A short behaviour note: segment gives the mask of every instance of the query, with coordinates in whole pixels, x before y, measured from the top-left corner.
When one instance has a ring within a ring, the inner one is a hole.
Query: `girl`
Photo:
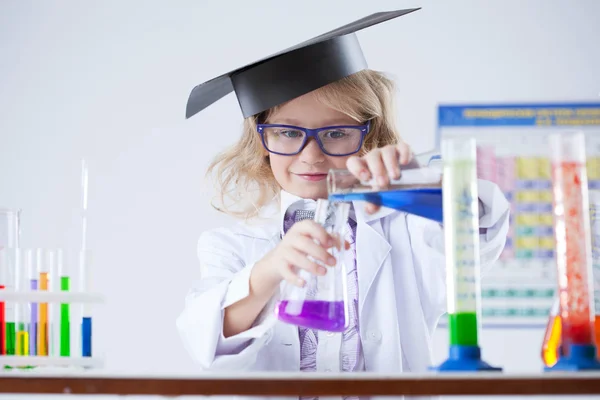
[[[327,197],[326,174],[330,168],[347,168],[358,177],[365,180],[374,175],[383,187],[387,184],[389,176],[400,177],[400,164],[407,164],[411,157],[409,146],[400,139],[394,126],[392,83],[378,72],[365,70],[295,99],[260,115],[245,120],[243,136],[237,145],[221,155],[213,164],[223,188],[236,181],[237,194],[223,192],[221,196],[247,196],[246,184],[254,184],[258,189],[257,201],[237,215],[252,218],[259,209],[261,216],[274,218],[257,226],[243,222],[231,228],[221,228],[203,233],[197,246],[203,280],[189,295],[185,310],[176,322],[187,349],[204,369],[298,371],[303,364],[314,371],[341,370],[339,349],[346,336],[358,335],[361,351],[351,368],[383,372],[424,371],[431,363],[431,334],[446,305],[442,227],[435,222],[385,208],[374,214],[374,205],[353,204],[356,229],[359,323],[342,335],[317,332],[316,348],[302,350],[298,328],[275,321],[273,310],[283,280],[295,285],[303,285],[291,267],[301,268],[320,275],[324,269],[308,259],[307,254],[333,266],[325,247],[317,246],[312,239],[325,244],[328,238],[323,228],[309,219],[295,223],[284,233],[284,219],[295,211],[314,209],[315,199]],[[263,144],[256,124],[284,124],[313,129],[338,125],[363,127],[368,121],[371,129],[357,155],[337,156],[326,154],[314,138],[310,138],[303,148],[287,150],[294,155],[274,154],[286,145],[280,143],[291,136],[302,134],[301,129],[273,128]],[[479,193],[484,212],[480,217],[482,265],[488,265],[497,259],[504,245],[507,229],[508,206],[499,190],[491,182],[479,181]],[[299,357],[313,352],[310,363]],[[275,216],[269,214],[275,206]]]
[[[349,298],[353,300],[351,324],[343,334],[307,330],[276,320],[274,309],[284,283],[301,286],[304,282],[293,272],[295,266],[315,274],[324,274],[324,268],[309,260],[309,255],[329,265],[334,265],[327,251],[331,243],[325,230],[311,220],[302,217],[315,208],[316,199],[327,197],[326,174],[330,168],[346,168],[361,179],[375,178],[379,185],[386,187],[390,177],[399,178],[402,167],[411,162],[411,149],[399,136],[395,127],[394,84],[381,73],[362,67],[357,71],[294,97],[254,114],[248,110],[248,103],[240,100],[245,116],[243,135],[237,144],[217,157],[210,168],[220,182],[222,203],[232,202],[235,207],[223,206],[223,211],[242,218],[236,226],[205,231],[197,242],[202,281],[188,294],[185,308],[177,320],[177,326],[186,349],[203,370],[218,371],[371,371],[383,373],[424,372],[432,361],[432,334],[446,307],[443,231],[439,224],[423,218],[390,209],[379,209],[370,204],[352,203],[347,240]],[[482,268],[491,265],[503,249],[508,228],[508,203],[494,183],[480,180],[478,184],[480,203],[480,247]],[[302,66],[310,66],[304,53]],[[312,79],[319,73],[314,71],[305,79]]]

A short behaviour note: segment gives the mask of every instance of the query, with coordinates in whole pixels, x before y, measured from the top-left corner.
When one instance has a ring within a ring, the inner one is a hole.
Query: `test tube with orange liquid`
[[[581,131],[573,133],[555,133],[550,135],[553,195],[553,206],[559,305],[558,314],[560,321],[560,344],[555,344],[557,361],[547,370],[567,370],[600,369],[600,364],[596,355],[595,311],[592,271],[591,232],[586,164],[585,136]],[[553,332],[556,321],[551,319],[552,326],[547,335],[549,349],[556,336]]]
[[[589,196],[590,202],[589,206],[590,212],[591,239],[592,247],[592,265],[594,288],[594,307],[595,311],[594,322],[594,331],[596,350],[596,356],[600,359],[600,190],[589,190]],[[559,302],[557,298],[554,304],[549,317],[545,332],[541,355],[543,362],[546,367],[551,367],[555,365],[561,354],[564,354],[564,349],[561,349],[561,319],[559,313]]]

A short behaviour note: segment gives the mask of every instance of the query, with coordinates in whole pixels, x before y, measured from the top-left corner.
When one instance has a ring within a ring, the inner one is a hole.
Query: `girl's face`
[[[269,153],[270,165],[275,178],[283,190],[300,197],[308,199],[328,198],[326,179],[329,169],[346,169],[346,161],[351,156],[330,156],[323,153],[314,138],[310,138],[303,149],[298,155],[286,156]],[[272,115],[266,123],[271,124],[287,124],[312,129],[335,125],[356,125],[360,123],[340,112],[325,106],[317,101],[312,94],[308,93],[291,101],[280,107],[278,111]]]

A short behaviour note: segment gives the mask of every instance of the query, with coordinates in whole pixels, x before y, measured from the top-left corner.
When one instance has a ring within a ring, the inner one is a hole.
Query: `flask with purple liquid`
[[[301,288],[286,284],[281,299],[277,304],[275,312],[279,320],[288,323],[307,328],[333,332],[343,332],[348,326],[348,311],[346,273],[346,268],[344,264],[344,245],[339,247],[335,246],[328,250],[337,259],[336,266],[325,266],[328,272],[322,276],[315,276],[302,269],[298,269],[299,276],[306,281],[306,285]],[[346,231],[350,205],[342,202],[334,203],[321,199],[317,203],[314,220],[324,226],[328,232],[339,239],[339,243],[343,244]]]

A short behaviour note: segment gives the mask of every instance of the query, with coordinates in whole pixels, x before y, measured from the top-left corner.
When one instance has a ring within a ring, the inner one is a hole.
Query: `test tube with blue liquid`
[[[81,357],[92,357],[92,305],[85,303],[81,307]],[[80,291],[83,293],[91,293],[91,283],[92,279],[91,274],[91,256],[89,250],[85,250],[80,252],[80,262],[79,281]]]
[[[445,243],[446,276],[447,282],[447,306],[449,330],[449,358],[435,369],[439,371],[465,371],[500,370],[482,360],[479,340],[481,305],[478,204],[476,143],[473,137],[451,137],[442,139],[443,182],[443,219]]]

